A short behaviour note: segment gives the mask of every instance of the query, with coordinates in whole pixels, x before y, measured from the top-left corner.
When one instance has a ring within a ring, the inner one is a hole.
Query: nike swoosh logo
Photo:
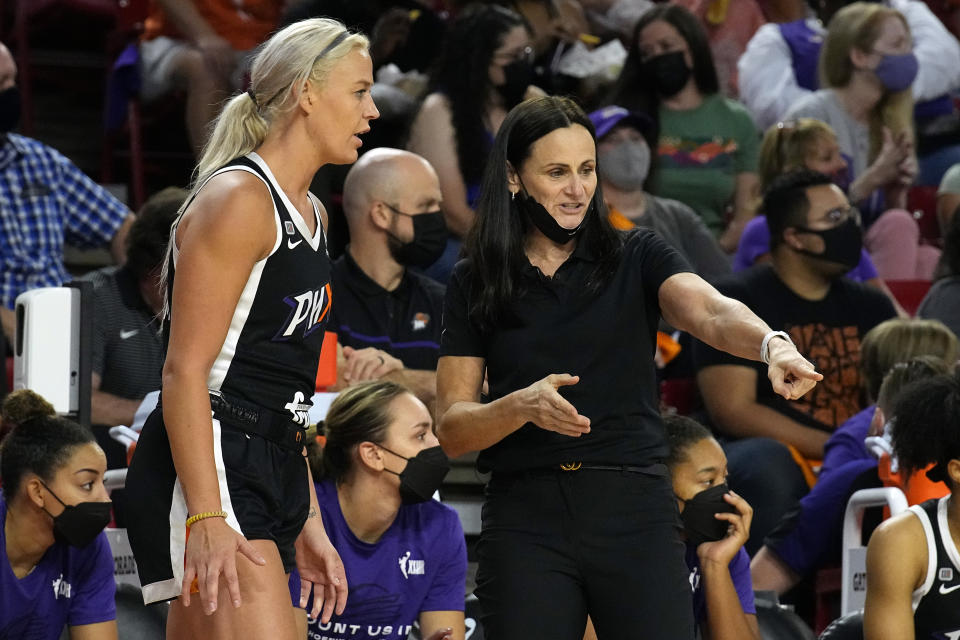
[[[288,238],[287,245],[289,249],[293,249],[303,242],[303,238],[295,242],[291,241],[293,240]]]
[[[120,330],[120,340],[126,340],[134,336],[139,333],[139,329],[134,330]]]
[[[946,595],[953,592],[960,588],[960,584],[957,584],[950,587],[946,587],[946,585],[941,583],[939,590],[940,595]]]

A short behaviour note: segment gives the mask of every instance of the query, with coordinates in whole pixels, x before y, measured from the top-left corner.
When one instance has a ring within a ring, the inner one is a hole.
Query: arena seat
[[[893,295],[907,313],[914,317],[918,308],[924,297],[931,287],[932,282],[928,280],[884,280],[885,283]]]
[[[797,614],[791,609],[781,604],[775,592],[771,591],[756,591],[755,596],[756,613],[758,625],[761,637],[765,640],[815,640],[816,636]]]
[[[847,614],[833,621],[820,635],[818,640],[863,640],[863,613],[861,609]]]

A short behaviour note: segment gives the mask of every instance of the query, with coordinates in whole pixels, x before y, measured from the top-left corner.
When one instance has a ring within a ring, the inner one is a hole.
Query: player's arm
[[[867,550],[867,590],[864,611],[864,640],[915,640],[912,602],[912,592],[926,580],[927,548],[923,527],[918,517],[908,511],[884,522],[872,535]]]

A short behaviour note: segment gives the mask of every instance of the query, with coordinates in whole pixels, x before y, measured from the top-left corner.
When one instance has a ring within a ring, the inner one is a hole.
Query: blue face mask
[[[874,71],[878,79],[887,91],[892,92],[902,91],[910,87],[918,74],[918,61],[915,55],[911,52],[906,54],[884,55],[880,63]]]

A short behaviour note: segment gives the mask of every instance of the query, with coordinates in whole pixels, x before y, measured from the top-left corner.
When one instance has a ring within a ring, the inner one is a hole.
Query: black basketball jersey
[[[947,519],[947,508],[950,495],[942,498],[929,500],[919,505],[915,505],[909,508],[921,520],[927,541],[928,557],[927,575],[923,585],[913,593],[915,640],[960,640],[960,556],[951,536]]]
[[[266,258],[255,263],[236,306],[226,337],[210,371],[207,384],[210,391],[222,394],[225,398],[246,401],[288,416],[295,422],[305,427],[314,391],[320,353],[331,304],[331,263],[327,250],[321,219],[315,202],[316,231],[311,237],[301,216],[280,188],[266,163],[254,152],[229,163],[211,175],[240,170],[255,174],[270,191],[274,205],[276,236],[273,249]],[[175,285],[174,272],[179,252],[174,244],[168,280],[170,292]]]

